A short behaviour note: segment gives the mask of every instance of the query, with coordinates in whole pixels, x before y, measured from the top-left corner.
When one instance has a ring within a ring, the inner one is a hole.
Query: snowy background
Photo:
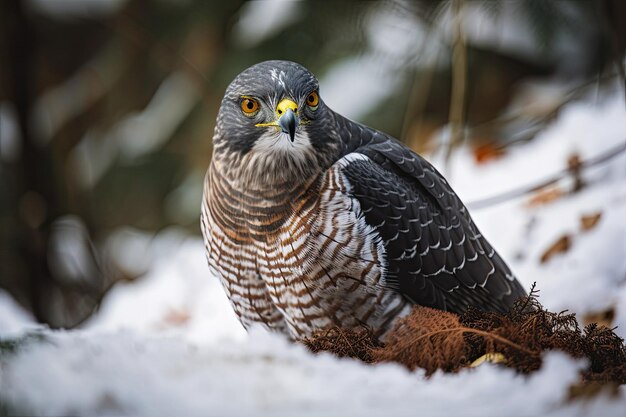
[[[626,388],[619,386],[617,396],[602,393],[589,399],[568,401],[568,393],[584,363],[554,351],[546,356],[542,369],[528,377],[489,363],[454,374],[437,373],[427,380],[421,371],[411,373],[396,364],[366,365],[354,360],[311,354],[303,347],[257,329],[247,334],[238,322],[216,278],[209,275],[197,220],[203,173],[210,155],[206,120],[216,113],[204,102],[217,103],[224,89],[200,91],[185,65],[173,66],[171,73],[153,80],[155,89],[140,109],[128,110],[108,125],[88,127],[68,156],[69,172],[76,173],[77,189],[93,197],[102,194],[101,185],[114,170],[140,166],[159,152],[197,156],[162,202],[166,227],[131,225],[132,210],[106,211],[115,217],[97,243],[101,254],[129,279],[120,279],[106,294],[98,310],[74,331],[51,330],[41,325],[0,286],[0,413],[49,416],[88,415],[119,416],[276,416],[308,415],[375,416],[573,416],[584,415],[623,416],[626,409]],[[480,202],[508,191],[535,185],[566,169],[568,156],[576,154],[585,162],[626,144],[626,109],[622,84],[596,82],[573,100],[567,93],[585,80],[556,76],[516,86],[514,97],[500,112],[520,122],[505,137],[521,136],[535,120],[566,102],[532,139],[511,144],[499,158],[478,163],[473,143],[457,148],[447,166],[437,146],[426,157],[444,172],[484,234],[509,264],[527,290],[536,281],[542,304],[550,310],[576,312],[581,323],[607,315],[621,337],[626,336],[626,151],[581,173],[586,186],[573,194],[570,175],[552,185],[543,202],[532,201],[541,193],[526,193],[482,208]],[[370,117],[407,88],[407,68],[445,70],[452,32],[449,11],[438,17],[435,31],[407,11],[409,2],[381,3],[356,19],[364,27],[361,52],[334,57],[347,45],[337,40],[319,48],[321,57],[337,59],[320,76],[322,98],[337,112],[380,128]],[[120,91],[121,68],[110,63],[116,45],[129,43],[115,39],[64,81],[44,92],[33,109],[38,131],[48,144],[60,140],[63,125],[111,91]],[[298,3],[256,2],[243,4],[232,29],[230,49],[249,57],[305,17]],[[465,35],[472,44],[536,59],[540,48],[524,26],[515,7],[503,7],[496,24],[485,9],[471,4],[465,14]],[[75,280],[93,275],[94,265],[84,260],[86,219],[98,217],[89,211],[86,216],[63,215],[53,237],[64,243],[51,258],[58,271]],[[30,0],[30,10],[62,19],[117,13],[126,0]],[[17,161],[20,152],[18,128],[11,103],[0,102],[0,161]],[[560,37],[555,42],[560,69],[572,72],[586,63],[582,39]],[[210,74],[214,61],[192,51],[211,49],[205,43],[181,39],[193,64]],[[175,137],[191,135],[180,127],[191,119],[201,145],[185,147]],[[228,56],[220,56],[229,80],[242,62]],[[546,250],[565,237],[569,244],[542,263]],[[137,169],[120,182],[146,188]],[[592,228],[581,227],[581,217],[601,214]],[[445,126],[432,134],[434,144],[445,143]],[[152,51],[147,63],[157,68],[165,58]],[[367,89],[369,100],[352,99]],[[50,291],[50,305],[62,299]],[[398,126],[397,118],[382,124]],[[122,189],[125,196],[137,189]]]

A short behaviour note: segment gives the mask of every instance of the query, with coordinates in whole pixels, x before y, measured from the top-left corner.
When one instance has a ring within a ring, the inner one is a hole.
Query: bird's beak
[[[298,106],[292,99],[284,98],[277,106],[275,111],[277,118],[276,122],[257,124],[256,126],[260,127],[265,126],[274,126],[279,127],[281,131],[288,134],[292,143],[294,140],[296,130],[300,122],[297,114]]]
[[[299,123],[298,118],[295,112],[291,108],[287,108],[283,114],[278,118],[278,123],[283,133],[288,133],[291,141],[294,142],[295,132],[297,127]]]

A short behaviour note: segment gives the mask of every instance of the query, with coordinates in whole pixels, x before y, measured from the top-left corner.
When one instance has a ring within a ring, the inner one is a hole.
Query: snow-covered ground
[[[335,416],[514,416],[571,415],[584,409],[578,405],[563,405],[569,384],[575,382],[580,364],[560,353],[553,353],[548,356],[541,371],[527,378],[517,375],[513,371],[488,365],[456,375],[435,374],[431,379],[424,379],[422,372],[410,373],[396,364],[367,366],[353,360],[339,360],[327,354],[313,356],[303,348],[263,333],[254,333],[245,342],[195,346],[181,339],[141,336],[134,332],[120,332],[95,335],[85,332],[51,334],[48,341],[27,349],[9,362],[3,369],[3,398],[22,406],[28,405],[28,415],[58,416],[65,415],[195,416],[295,416]],[[590,415],[617,416],[624,412],[624,400],[612,401],[601,396],[583,407]]]
[[[107,295],[99,312],[81,330],[66,332],[40,330],[44,340],[27,341],[15,354],[0,354],[0,413],[3,401],[24,415],[137,415],[141,416],[274,415],[402,415],[450,416],[623,415],[626,405],[626,390],[622,386],[616,399],[602,394],[589,401],[566,403],[569,388],[583,363],[556,352],[548,354],[541,370],[526,378],[489,363],[457,374],[436,373],[430,380],[392,364],[371,366],[352,360],[309,354],[304,348],[258,330],[246,335],[236,319],[216,279],[208,276],[201,240],[173,228],[153,236],[134,230],[121,230],[111,245],[120,264],[134,267],[127,254],[143,260],[149,273],[134,282],[119,284]],[[536,281],[541,293],[541,302],[551,310],[569,309],[582,315],[615,307],[619,335],[626,335],[626,153],[584,173],[590,185],[578,193],[541,206],[527,207],[528,196],[471,212],[480,228],[509,263],[527,288]],[[626,111],[621,93],[602,101],[589,100],[570,104],[535,141],[514,147],[502,159],[476,166],[469,150],[458,151],[451,164],[451,182],[464,201],[470,202],[540,180],[566,167],[566,154],[577,151],[584,161],[626,141]],[[0,289],[0,339],[5,339],[33,331],[33,321]],[[571,236],[572,248],[540,264],[541,253],[565,233]],[[580,230],[580,216],[603,212],[597,226],[587,231]]]

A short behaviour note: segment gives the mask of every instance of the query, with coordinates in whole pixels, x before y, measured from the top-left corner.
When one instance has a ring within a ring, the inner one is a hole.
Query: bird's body
[[[462,203],[440,174],[428,162],[389,136],[336,114],[319,99],[316,79],[300,65],[283,61],[268,61],[247,69],[230,84],[222,103],[214,137],[214,153],[205,183],[202,216],[202,227],[210,270],[220,278],[235,311],[246,328],[255,322],[295,338],[310,336],[314,331],[336,326],[347,328],[366,326],[381,338],[396,319],[407,313],[413,303],[461,313],[470,305],[486,310],[505,311],[525,292],[502,260],[478,231]]]

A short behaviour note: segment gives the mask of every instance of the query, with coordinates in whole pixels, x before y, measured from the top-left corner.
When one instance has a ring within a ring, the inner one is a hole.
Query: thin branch
[[[454,39],[452,53],[452,79],[449,121],[451,136],[445,151],[444,162],[445,171],[448,172],[449,162],[454,148],[463,142],[465,118],[465,108],[467,77],[467,53],[463,31],[463,25],[462,12],[463,0],[453,0],[452,6],[454,21]]]
[[[621,80],[623,85],[623,89],[625,101],[626,101],[626,72],[623,59],[618,59],[616,63]]]
[[[519,310],[519,311],[524,312],[528,306],[532,298],[535,297],[538,290],[534,289],[536,288],[536,280],[531,286],[531,288],[529,292],[529,295],[525,297],[524,303]]]
[[[451,328],[432,331],[420,336],[414,340],[414,344],[423,339],[438,335],[438,334],[454,332],[472,333],[481,336],[495,340],[525,353],[536,356],[540,352],[533,351],[511,341],[505,338],[495,334],[489,332],[462,326],[459,327]]]
[[[539,117],[533,118],[533,125],[537,128],[537,132],[541,130],[541,125],[545,123],[556,116],[561,109],[572,101],[582,96],[591,88],[598,88],[598,84],[615,79],[619,79],[620,75],[619,70],[618,71],[600,75],[596,78],[584,82],[572,88],[563,95],[561,100],[555,104],[552,110]],[[505,126],[524,117],[524,109],[512,113],[502,115],[495,118],[472,126],[468,126],[471,136],[479,136],[487,134],[493,129]],[[529,140],[526,136],[523,139],[505,143],[502,147],[507,146],[514,142]],[[500,141],[496,140],[490,144],[495,144]],[[530,138],[534,137],[533,133]]]
[[[414,122],[413,116],[419,113],[418,125],[423,124],[423,112],[432,88],[437,66],[434,64],[427,67],[423,73],[417,66],[413,68],[411,86],[407,106],[403,117],[403,121],[400,139],[406,143],[410,143],[407,139]],[[428,38],[424,41],[424,45],[431,40],[432,30],[428,31]],[[436,63],[439,59],[439,51],[437,48],[436,56],[433,63]]]
[[[562,179],[572,174],[572,169],[569,167],[546,179],[535,184],[511,190],[500,194],[468,203],[467,207],[473,210],[479,209],[495,205],[539,190],[548,186],[556,183]],[[581,170],[601,164],[614,158],[626,151],[626,141],[595,157],[581,163],[577,168]]]

